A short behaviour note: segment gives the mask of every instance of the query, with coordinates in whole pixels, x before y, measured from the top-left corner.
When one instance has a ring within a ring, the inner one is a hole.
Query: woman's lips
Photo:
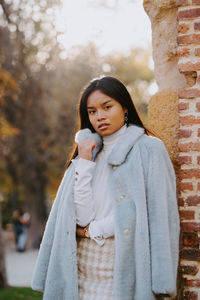
[[[98,126],[99,131],[100,130],[106,130],[108,127],[110,125],[105,123]]]

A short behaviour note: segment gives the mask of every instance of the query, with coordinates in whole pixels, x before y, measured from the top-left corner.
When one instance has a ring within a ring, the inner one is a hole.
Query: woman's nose
[[[103,111],[97,111],[97,117],[98,121],[104,119],[105,118],[104,115]]]

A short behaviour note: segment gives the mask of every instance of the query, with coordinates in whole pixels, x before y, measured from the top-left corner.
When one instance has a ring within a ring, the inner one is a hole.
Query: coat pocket
[[[115,209],[115,223],[116,231],[125,238],[132,239],[135,231],[136,223],[136,207],[133,201],[133,200],[128,199],[125,195],[120,195],[117,199]]]

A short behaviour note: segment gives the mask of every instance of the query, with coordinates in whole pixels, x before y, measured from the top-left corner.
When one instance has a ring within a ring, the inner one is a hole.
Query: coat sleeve
[[[152,283],[152,290],[156,295],[161,294],[172,297],[176,296],[176,282],[178,262],[179,252],[179,240],[180,224],[179,217],[176,194],[176,179],[174,169],[167,151],[162,141],[158,139],[154,139],[155,143],[148,149],[149,153],[147,188],[147,202],[149,226],[150,241],[151,261]]]
[[[54,237],[55,227],[56,222],[57,218],[58,209],[61,198],[65,184],[66,178],[71,168],[71,164],[63,176],[63,177],[60,184],[53,204],[46,224],[45,229],[40,247],[33,276],[32,280],[31,287],[34,290],[44,291],[45,284],[47,271],[48,269],[49,261]]]

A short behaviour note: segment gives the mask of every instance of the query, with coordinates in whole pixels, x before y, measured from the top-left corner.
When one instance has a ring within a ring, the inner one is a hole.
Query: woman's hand
[[[91,160],[92,158],[92,152],[95,148],[96,147],[96,143],[95,140],[91,139],[86,139],[78,143],[78,153],[79,157],[87,160]]]
[[[78,225],[76,227],[76,233],[78,237],[85,238],[86,237],[85,233],[87,229],[88,231],[89,223],[87,226],[83,227],[82,227]]]

